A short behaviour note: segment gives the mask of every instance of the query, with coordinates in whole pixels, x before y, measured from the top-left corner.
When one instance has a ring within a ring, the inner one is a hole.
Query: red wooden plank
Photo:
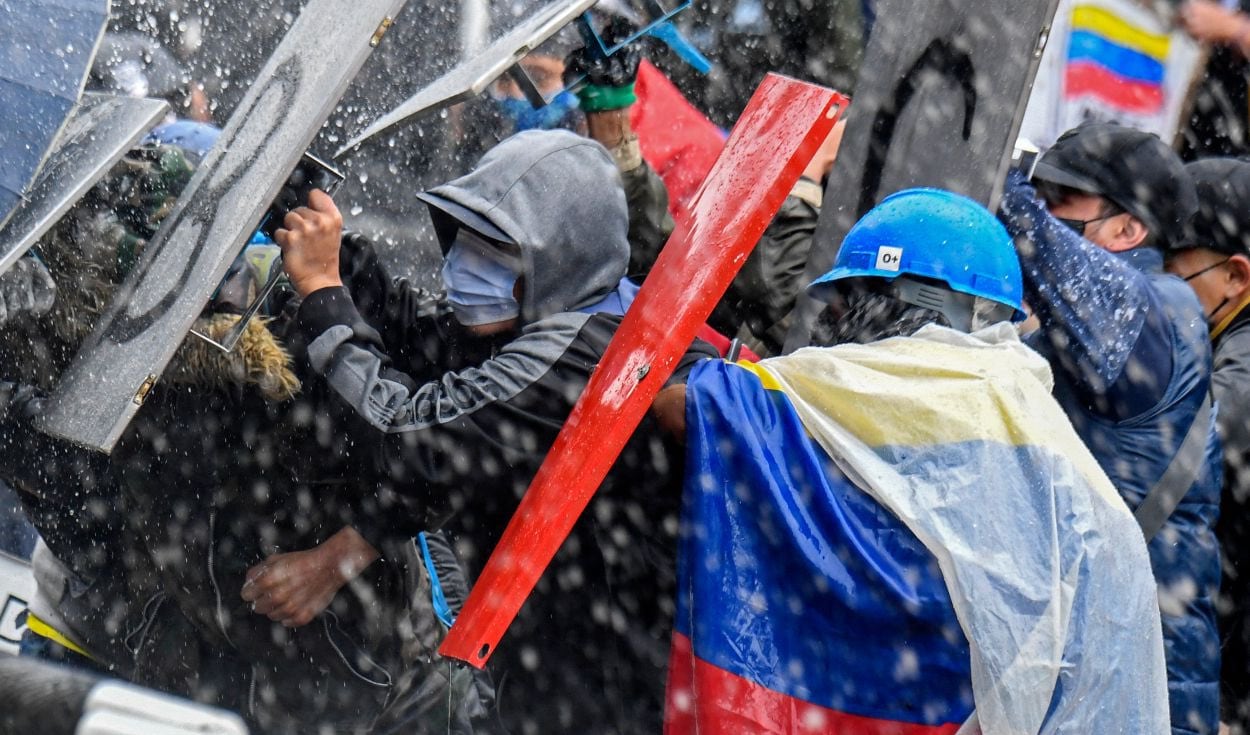
[[[442,654],[481,667],[485,663],[650,406],[654,398],[747,257],[849,100],[840,93],[769,73],[753,95],[709,175],[691,202],[689,219],[679,225],[662,252],[472,590],[456,622],[439,650]]]

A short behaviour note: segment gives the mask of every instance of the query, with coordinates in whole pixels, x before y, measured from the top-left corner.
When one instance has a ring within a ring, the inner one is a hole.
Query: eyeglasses
[[[1112,213],[1085,220],[1056,217],[1057,220],[1074,231],[1079,235],[1084,237],[1086,228],[1088,224],[1111,218],[1122,212],[1114,212]]]
[[[1231,260],[1231,256],[1212,264],[1192,274],[1183,277],[1183,280],[1187,282],[1220,266],[1225,264]]]

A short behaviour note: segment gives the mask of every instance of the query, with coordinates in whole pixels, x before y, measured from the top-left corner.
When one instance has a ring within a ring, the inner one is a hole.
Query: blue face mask
[[[527,100],[508,97],[496,100],[504,116],[513,122],[516,132],[534,129],[572,128],[574,123],[573,117],[578,108],[578,100],[575,94],[564,90],[542,108],[534,109]]]
[[[512,293],[520,271],[519,257],[509,255],[474,232],[461,228],[445,258],[442,276],[448,300],[458,321],[467,327],[505,321],[519,317],[520,307]]]

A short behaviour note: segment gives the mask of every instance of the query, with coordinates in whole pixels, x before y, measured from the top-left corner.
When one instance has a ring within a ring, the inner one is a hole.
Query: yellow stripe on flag
[[[782,391],[782,386],[772,374],[755,363],[745,361],[741,361],[733,364],[752,373],[760,380],[762,387],[767,390]]]
[[[1170,38],[1166,35],[1152,33],[1132,24],[1104,8],[1092,5],[1077,5],[1073,11],[1072,22],[1073,30],[1089,31],[1117,44],[1149,56],[1161,62],[1166,62],[1170,52]]]
[[[764,388],[784,394],[813,438],[841,436],[874,448],[887,446],[921,448],[968,442],[992,442],[1008,446],[1044,448],[1065,459],[1091,484],[1114,499],[1115,493],[1096,461],[1070,427],[1069,420],[1051,394],[1053,382],[1047,361],[1022,343],[1009,324],[1001,324],[975,336],[944,329],[924,329],[915,337],[890,339],[867,345],[845,344],[830,348],[809,348],[756,364],[736,364],[758,376]]]

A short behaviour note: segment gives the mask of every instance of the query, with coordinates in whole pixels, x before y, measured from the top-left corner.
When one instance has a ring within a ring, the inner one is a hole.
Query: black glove
[[[642,56],[640,41],[633,41],[606,58],[600,58],[585,46],[569,54],[565,61],[566,67],[563,77],[566,86],[572,86],[580,82],[585,82],[577,91],[582,110],[588,113],[608,111],[627,107],[635,102],[634,86]],[[612,46],[636,32],[635,28],[625,20],[617,18],[612,20],[601,35],[606,45]]]

